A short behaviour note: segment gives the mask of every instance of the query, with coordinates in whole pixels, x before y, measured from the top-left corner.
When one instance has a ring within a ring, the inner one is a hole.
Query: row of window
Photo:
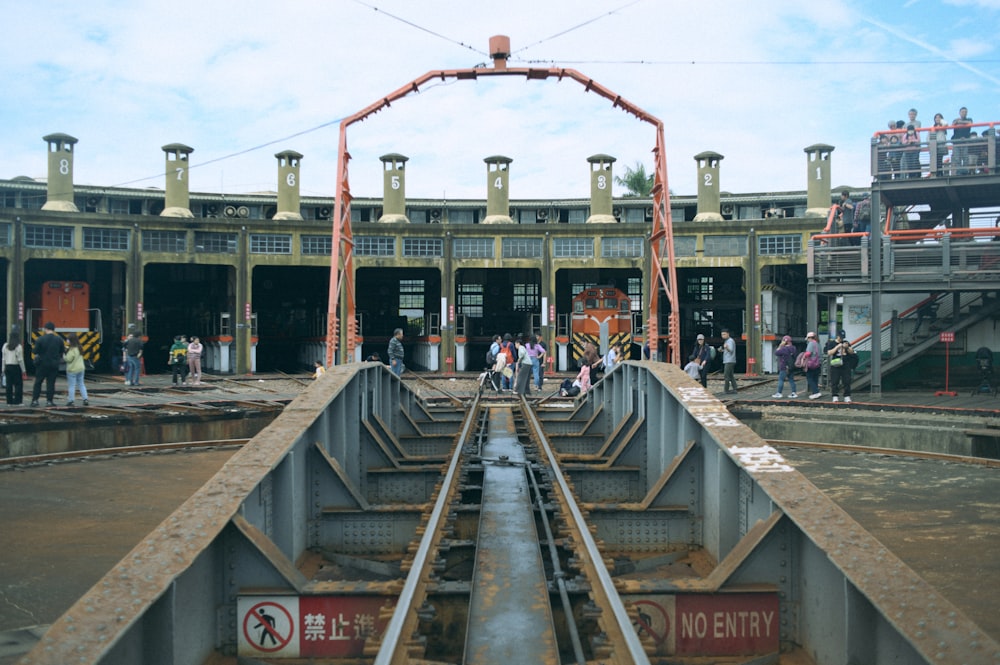
[[[74,227],[25,224],[24,229],[24,247],[73,249]],[[118,251],[129,250],[131,234],[128,229],[83,227],[83,249]],[[142,251],[178,253],[188,251],[188,236],[185,231],[161,230],[142,231]],[[194,236],[194,251],[201,253],[236,253],[238,233],[195,231]],[[252,233],[249,237],[249,251],[253,254],[291,255],[293,238],[292,234]],[[646,240],[640,237],[600,238],[601,258],[642,258]],[[704,256],[744,256],[748,253],[747,236],[710,236],[704,236]],[[798,234],[757,236],[758,253],[762,255],[781,255],[802,253],[802,237]],[[502,259],[526,258],[531,259],[543,258],[543,242],[542,238],[502,238]],[[452,246],[455,258],[495,258],[495,238],[454,238]],[[552,245],[553,258],[594,258],[594,244],[592,238],[553,238]],[[404,258],[437,258],[444,256],[444,240],[439,238],[403,238],[402,250]],[[395,256],[397,238],[389,236],[357,236],[355,240],[355,255],[360,256]],[[330,256],[332,248],[331,236],[302,235],[301,240],[301,254]],[[695,256],[696,237],[691,236],[674,237],[675,256]],[[0,245],[9,245],[10,224],[0,224]]]

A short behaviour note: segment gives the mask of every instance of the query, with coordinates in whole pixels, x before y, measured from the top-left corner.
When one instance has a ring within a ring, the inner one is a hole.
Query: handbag
[[[839,367],[843,365],[843,357],[838,356],[831,358],[830,363],[830,367]]]

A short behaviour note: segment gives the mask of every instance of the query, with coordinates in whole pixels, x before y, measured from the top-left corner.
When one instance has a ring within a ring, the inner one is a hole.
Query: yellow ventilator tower
[[[710,151],[705,151],[694,156],[697,165],[698,177],[697,202],[697,213],[694,218],[694,222],[713,221],[723,221],[723,217],[720,211],[721,196],[720,185],[720,163],[724,156],[718,153]]]
[[[493,224],[514,223],[509,214],[509,166],[513,159],[498,155],[485,158],[484,161],[487,165],[487,213],[482,224]]]
[[[405,164],[409,157],[399,154],[391,153],[379,157],[383,164],[383,183],[384,187],[383,212],[378,221],[379,223],[410,222],[405,214],[406,199],[405,194]]]
[[[47,198],[41,210],[67,212],[79,212],[74,200],[73,181],[73,158],[74,146],[78,140],[71,136],[61,133],[55,133],[42,137],[48,144],[48,165]]]
[[[193,152],[193,148],[177,143],[162,146],[165,156],[165,207],[159,216],[183,218],[194,218],[189,208],[190,204],[188,170],[189,172],[189,155]]]
[[[827,217],[831,204],[831,168],[830,156],[835,147],[824,144],[816,144],[803,149],[807,156],[807,209],[804,216],[811,217]]]
[[[277,209],[273,219],[278,221],[285,220],[302,221],[302,217],[300,209],[300,163],[303,155],[295,151],[286,150],[275,154],[278,164],[278,186]]]
[[[597,154],[587,158],[590,167],[591,201],[591,213],[585,223],[613,223],[617,221],[613,215],[612,200],[612,189],[613,179],[612,166],[617,158],[604,154]]]

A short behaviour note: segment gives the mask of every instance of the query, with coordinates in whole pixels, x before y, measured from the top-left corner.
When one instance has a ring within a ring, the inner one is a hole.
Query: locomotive
[[[73,280],[53,280],[44,282],[32,296],[27,314],[26,325],[32,344],[41,333],[42,326],[48,322],[54,323],[56,332],[65,338],[67,333],[77,333],[85,359],[96,365],[100,357],[102,334],[101,313],[99,309],[90,307],[90,291],[88,282]]]
[[[612,344],[620,341],[623,351],[623,358],[629,358],[632,344],[632,321],[631,300],[623,290],[609,286],[586,287],[572,299],[572,351],[574,362],[582,357],[584,348],[587,342],[591,342],[601,353],[605,353]]]

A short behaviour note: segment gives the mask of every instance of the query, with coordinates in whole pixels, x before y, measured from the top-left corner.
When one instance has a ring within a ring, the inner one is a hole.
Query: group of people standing
[[[191,385],[201,385],[201,359],[203,351],[203,346],[197,336],[192,336],[190,343],[185,335],[177,335],[168,353],[168,363],[172,370],[172,385],[187,385],[190,375]]]
[[[509,332],[502,337],[498,334],[493,336],[487,357],[493,359],[492,370],[501,375],[501,389],[524,395],[530,394],[532,383],[536,390],[541,390],[544,378],[544,365],[548,350],[547,345],[535,335],[529,335],[526,339],[522,333],[515,338]]]
[[[819,378],[824,357],[829,362],[829,383],[833,402],[838,402],[842,393],[844,403],[851,403],[851,375],[859,360],[854,349],[842,331],[837,333],[832,339],[828,340],[821,352],[816,333],[811,331],[806,334],[806,350],[800,354],[789,336],[785,335],[775,353],[778,363],[778,380],[777,391],[772,397],[776,399],[783,397],[784,386],[787,379],[791,390],[789,398],[798,398],[794,374],[797,368],[804,370],[810,399],[814,400],[823,397],[819,385]]]
[[[707,344],[705,336],[701,334],[697,335],[695,346],[684,369],[692,378],[699,381],[703,387],[707,389],[707,377],[711,361],[715,358],[717,353],[722,354],[722,359],[724,378],[724,390],[726,394],[734,394],[738,392],[737,383],[735,377],[735,368],[737,357],[736,345],[729,329],[723,329],[721,333],[722,343],[716,350]]]
[[[55,331],[55,325],[49,321],[43,328],[43,332],[32,345],[36,375],[32,393],[31,407],[38,407],[43,385],[46,392],[46,407],[55,407],[55,384],[60,364],[64,362],[66,370],[68,399],[66,406],[75,406],[76,394],[78,390],[84,406],[89,406],[89,398],[84,379],[87,364],[78,336],[72,332],[68,334],[65,341]],[[23,386],[27,376],[25,362],[25,351],[18,332],[12,332],[2,348],[7,405],[14,406],[23,404]]]
[[[917,178],[922,176],[919,159],[922,141],[933,142],[934,153],[929,158],[929,177],[941,177],[945,175],[944,163],[949,151],[947,129],[952,129],[952,152],[950,159],[953,176],[975,172],[984,165],[986,150],[985,141],[972,131],[973,119],[968,116],[968,108],[960,107],[958,116],[947,125],[941,113],[936,113],[925,138],[920,137],[921,121],[917,118],[918,112],[914,107],[909,110],[907,120],[889,120],[887,132],[879,134],[878,142],[879,152],[879,173],[888,173],[890,178],[898,179]],[[991,129],[983,131],[983,138],[989,138]]]

